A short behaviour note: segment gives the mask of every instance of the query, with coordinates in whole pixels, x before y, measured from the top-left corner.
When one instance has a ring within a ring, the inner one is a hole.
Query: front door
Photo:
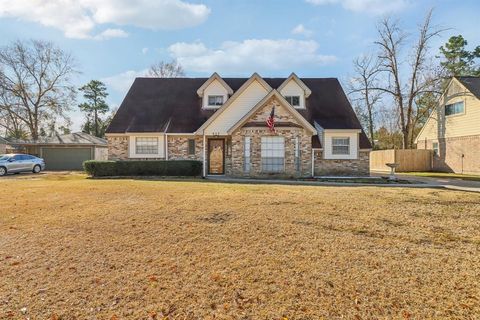
[[[211,174],[220,174],[218,175],[224,174],[224,139],[209,139],[208,142],[208,156],[209,154],[208,173]]]

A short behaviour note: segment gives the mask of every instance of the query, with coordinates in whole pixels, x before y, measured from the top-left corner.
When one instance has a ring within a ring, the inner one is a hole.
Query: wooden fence
[[[370,154],[370,171],[390,171],[390,168],[385,163],[398,163],[399,165],[396,170],[398,172],[432,171],[432,158],[433,154],[432,150],[415,149],[399,150],[384,150],[372,151]]]

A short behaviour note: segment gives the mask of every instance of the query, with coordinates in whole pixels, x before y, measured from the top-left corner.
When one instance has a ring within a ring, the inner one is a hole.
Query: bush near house
[[[142,161],[100,161],[90,160],[83,163],[86,173],[94,177],[119,176],[189,176],[189,177],[201,175],[202,164],[200,161],[186,160],[182,160],[166,161],[162,160]]]

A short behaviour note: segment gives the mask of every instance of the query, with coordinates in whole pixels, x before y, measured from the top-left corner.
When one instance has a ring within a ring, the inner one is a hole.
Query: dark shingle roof
[[[456,77],[469,91],[479,99],[480,99],[480,77],[466,76],[462,76],[464,77]]]
[[[208,78],[136,78],[109,127],[106,133],[150,132],[191,133],[197,130],[215,111],[202,109],[202,99],[197,95],[197,91]],[[302,78],[301,80],[311,89],[312,93],[306,100],[306,110],[298,110],[313,126],[314,120],[326,129],[361,129],[361,126],[338,80],[334,78]],[[222,78],[236,92],[248,78]],[[263,78],[271,87],[276,89],[284,82],[286,78]],[[362,131],[360,142],[360,148],[372,148],[366,136]]]
[[[54,145],[67,145],[65,144],[74,145],[89,145],[106,146],[108,142],[104,139],[99,138],[86,133],[78,132],[64,135],[57,135],[50,137],[40,137],[37,141],[27,139],[25,140],[15,139],[17,140],[9,139],[10,143],[15,144],[20,144],[24,145],[29,144]]]

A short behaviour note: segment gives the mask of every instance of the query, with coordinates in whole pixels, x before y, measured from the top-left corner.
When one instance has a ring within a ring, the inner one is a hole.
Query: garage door
[[[92,148],[42,148],[42,157],[45,161],[46,165],[46,170],[82,170],[84,161],[92,159]]]

